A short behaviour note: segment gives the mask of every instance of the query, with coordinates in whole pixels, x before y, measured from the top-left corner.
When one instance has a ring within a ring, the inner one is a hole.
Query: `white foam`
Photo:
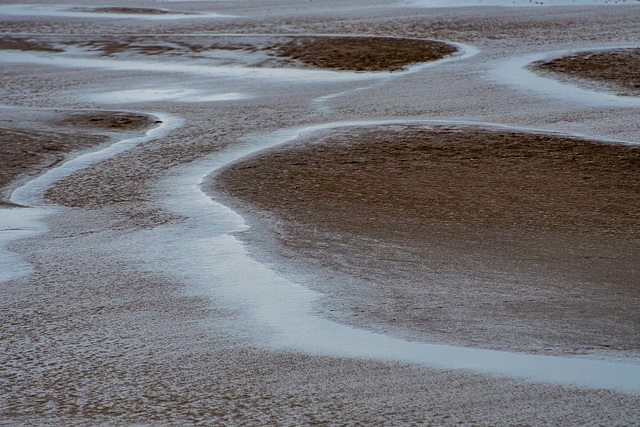
[[[129,19],[155,20],[204,19],[229,18],[234,18],[237,16],[219,14],[210,12],[190,13],[170,13],[156,14],[134,13],[93,12],[85,10],[90,6],[58,5],[24,4],[15,4],[11,5],[0,5],[0,15],[13,16],[32,16],[53,17],[86,18]],[[166,12],[172,12],[165,9],[159,9]]]
[[[472,124],[486,126],[499,126],[482,123],[410,120],[342,122],[288,129],[250,139],[245,143],[218,154],[190,168],[181,176],[167,181],[160,187],[166,194],[163,204],[167,208],[190,219],[187,226],[158,229],[147,233],[145,246],[156,252],[146,254],[166,271],[183,273],[198,289],[209,292],[218,300],[226,301],[230,306],[243,309],[249,316],[246,323],[255,330],[256,338],[269,348],[288,349],[312,354],[416,363],[442,368],[461,369],[538,381],[618,390],[640,394],[640,365],[569,357],[552,357],[406,341],[336,323],[311,314],[319,294],[280,277],[267,267],[251,259],[243,244],[232,235],[247,228],[243,219],[232,210],[206,197],[200,190],[200,184],[210,171],[215,172],[247,155],[295,140],[321,130],[350,126],[414,123],[431,124]]]
[[[640,97],[634,96],[622,96],[610,92],[594,90],[583,88],[571,83],[563,82],[539,74],[527,68],[531,64],[538,61],[545,61],[559,57],[587,51],[604,51],[614,49],[635,48],[639,45],[632,45],[561,50],[550,52],[538,53],[514,57],[498,62],[496,66],[489,74],[489,78],[494,81],[544,96],[592,106],[617,107],[640,107]]]

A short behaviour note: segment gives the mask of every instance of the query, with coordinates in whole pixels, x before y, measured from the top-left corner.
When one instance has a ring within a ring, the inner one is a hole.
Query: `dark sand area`
[[[148,116],[129,113],[107,112],[77,112],[20,110],[15,111],[4,111],[0,120],[0,186],[4,191],[0,200],[0,204],[8,204],[9,191],[13,189],[17,179],[36,176],[60,162],[71,152],[90,148],[106,142],[112,137],[112,133],[139,131],[151,126],[155,120]]]
[[[216,178],[214,185],[227,201],[254,220],[254,228],[267,227],[272,237],[255,238],[274,247],[277,253],[296,264],[294,251],[304,255],[305,262],[324,273],[311,280],[311,286],[330,294],[331,281],[345,281],[327,305],[347,311],[346,320],[362,327],[369,322],[404,335],[417,336],[421,333],[441,341],[546,353],[586,353],[608,349],[640,351],[640,337],[636,326],[640,321],[640,269],[636,261],[640,253],[640,148],[545,134],[532,134],[503,129],[444,127],[397,126],[390,128],[351,128],[276,151],[267,152],[229,167]],[[359,296],[363,291],[375,301],[368,304]]]
[[[437,60],[457,52],[455,47],[447,43],[435,41],[377,37],[298,37],[276,48],[276,55],[283,57],[287,57],[315,67],[340,70],[363,71],[395,71],[403,69],[406,65]]]
[[[16,36],[11,36],[5,35],[0,37],[0,50],[11,50],[30,51],[61,52],[64,50],[52,46],[52,44],[42,40],[39,38],[35,41],[33,37]]]
[[[592,84],[604,85],[608,89],[619,92],[623,95],[640,95],[640,48],[634,49],[615,49],[603,51],[594,51],[582,52],[558,58],[548,61],[541,61],[534,64],[532,68],[552,73],[559,78],[577,78]]]

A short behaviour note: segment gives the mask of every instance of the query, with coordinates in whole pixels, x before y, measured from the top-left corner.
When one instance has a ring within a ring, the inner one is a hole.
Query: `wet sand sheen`
[[[254,56],[254,66],[262,66],[271,65],[301,68],[310,67],[331,70],[373,72],[378,71],[400,71],[411,65],[436,61],[457,53],[459,49],[452,44],[439,41],[409,38],[373,36],[343,36],[321,35],[290,36],[274,34],[263,35],[231,35],[190,37],[142,36],[115,37],[110,36],[88,40],[86,38],[76,39],[72,36],[57,40],[57,47],[52,47],[50,39],[33,37],[0,36],[0,49],[9,50],[63,52],[59,47],[69,47],[73,49],[87,49],[91,51],[100,52],[102,56],[113,56],[125,53],[149,56],[172,57],[181,56],[191,59],[202,59],[209,55],[239,52]]]
[[[226,193],[232,206],[250,217],[255,229],[266,225],[270,231],[248,240],[264,246],[296,264],[296,252],[305,258],[297,267],[317,269],[311,287],[329,294],[327,306],[337,306],[342,321],[383,331],[390,330],[405,336],[478,346],[553,354],[591,353],[613,348],[637,353],[640,341],[636,331],[640,272],[635,262],[640,252],[638,218],[640,203],[640,148],[544,134],[539,135],[515,131],[457,127],[343,128],[336,133],[279,151],[268,152],[229,167],[216,178],[216,191]]]

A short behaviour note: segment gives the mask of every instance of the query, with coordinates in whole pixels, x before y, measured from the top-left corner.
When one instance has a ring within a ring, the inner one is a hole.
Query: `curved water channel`
[[[249,155],[319,132],[351,126],[367,126],[411,123],[432,124],[461,124],[481,126],[500,126],[486,123],[402,119],[335,122],[287,129],[249,137],[242,143],[182,169],[180,175],[158,184],[163,196],[159,203],[165,208],[186,217],[188,224],[168,225],[135,233],[134,240],[148,248],[145,261],[166,272],[181,271],[197,289],[244,311],[244,327],[252,331],[256,341],[267,347],[322,355],[414,363],[449,369],[462,369],[529,380],[617,390],[634,393],[640,393],[640,365],[582,358],[545,356],[406,341],[389,336],[362,330],[328,320],[313,314],[312,309],[319,294],[280,277],[266,266],[250,258],[244,246],[233,234],[247,227],[241,216],[203,193],[200,186],[205,177]],[[154,113],[164,122],[142,137],[123,140],[103,150],[81,155],[64,163],[12,192],[11,201],[31,208],[3,209],[0,213],[5,224],[0,235],[2,280],[8,280],[29,272],[29,267],[4,248],[10,241],[46,231],[41,221],[46,216],[56,213],[56,208],[44,205],[42,196],[51,184],[95,163],[122,153],[140,143],[164,136],[182,122],[178,117]],[[379,78],[382,74],[280,69],[250,69],[246,67],[203,67],[187,64],[172,64],[167,72],[225,75],[240,72],[252,77],[314,80],[323,79],[369,80]],[[157,70],[157,62],[70,58],[54,54],[54,60],[45,63],[65,67],[96,67],[117,70]],[[3,62],[43,64],[45,56],[31,53],[12,52],[2,57]],[[470,47],[459,59],[478,52]],[[530,75],[521,73],[519,77],[524,80],[530,79]],[[329,99],[340,93],[319,98]],[[416,66],[410,73],[423,69]]]

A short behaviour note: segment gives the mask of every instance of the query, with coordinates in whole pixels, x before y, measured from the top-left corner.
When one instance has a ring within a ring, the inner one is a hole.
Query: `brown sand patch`
[[[534,68],[550,72],[562,77],[575,77],[602,84],[614,90],[620,91],[626,95],[640,95],[640,48],[635,49],[619,49],[604,51],[583,52],[555,59],[545,62],[541,61],[534,64]]]
[[[29,120],[29,113],[25,113],[25,120],[5,120],[0,128],[0,187],[5,190],[0,204],[8,204],[8,186],[21,176],[35,176],[63,161],[67,154],[73,151],[86,149],[108,141],[110,132],[135,131],[150,127],[154,122],[150,117],[136,114],[115,112],[73,112],[68,114],[52,113],[43,118]]]
[[[234,165],[220,175],[219,182],[234,195],[249,199],[265,209],[275,202],[282,213],[294,215],[297,221],[317,222],[319,212],[337,212],[338,216],[324,218],[330,225],[351,232],[370,234],[372,229],[384,233],[413,228],[417,224],[450,222],[485,228],[558,232],[582,234],[587,227],[590,233],[611,234],[640,238],[640,147],[616,145],[550,135],[508,131],[466,130],[442,127],[431,129],[410,127],[400,132],[383,132],[364,129],[325,139],[322,144],[305,144],[266,154]],[[346,212],[376,212],[371,224],[365,223],[357,216]],[[279,191],[268,191],[277,182]]]
[[[5,36],[0,36],[0,50],[9,50],[32,51],[61,52],[63,50],[53,47],[50,43],[40,40],[33,40],[19,37]]]
[[[103,136],[86,135],[80,136],[72,133],[50,132],[43,132],[24,130],[0,129],[0,188],[4,188],[18,177],[25,174],[34,176],[62,161],[69,152],[90,147],[104,142],[108,139]],[[8,204],[7,200],[8,194],[5,194],[0,204]]]
[[[417,63],[433,61],[455,53],[457,49],[450,45],[442,42],[401,38],[371,37],[299,37],[275,48],[276,56],[287,57],[313,67],[357,71],[395,71],[403,69],[405,66]]]
[[[266,153],[231,166],[217,177],[216,188],[237,209],[257,208],[260,215],[252,218],[275,233],[274,251],[303,268],[310,264],[326,274],[313,285],[329,295],[330,304],[348,313],[346,321],[359,325],[376,324],[381,329],[411,335],[426,334],[442,341],[550,353],[581,353],[606,348],[640,350],[638,331],[640,320],[640,270],[637,264],[640,247],[640,148],[552,135],[472,128],[407,126],[393,130],[353,128],[314,141]],[[339,278],[336,285],[322,285],[331,276]]]
[[[93,51],[99,52],[104,56],[110,56],[125,53],[135,53],[150,56],[163,55],[195,57],[192,55],[205,52],[218,50],[229,51],[237,51],[244,50],[250,52],[254,52],[258,49],[251,44],[243,43],[236,39],[231,41],[217,40],[213,41],[207,38],[193,42],[186,40],[175,39],[167,40],[162,38],[150,37],[139,37],[135,36],[122,39],[113,39],[109,38],[92,40],[80,42],[68,42],[69,45],[75,45]]]
[[[68,114],[67,117],[59,121],[58,124],[75,126],[84,128],[108,130],[124,130],[129,131],[145,129],[153,125],[156,120],[148,116],[124,112],[76,112]]]

